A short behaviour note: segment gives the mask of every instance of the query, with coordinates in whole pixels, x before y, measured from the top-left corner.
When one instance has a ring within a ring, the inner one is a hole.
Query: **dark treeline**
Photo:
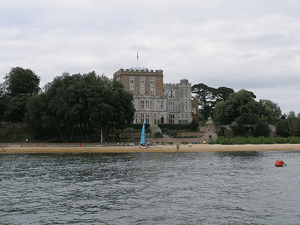
[[[23,69],[18,67],[12,69],[5,77],[5,82],[1,85],[0,107],[1,105],[0,119],[12,122],[27,122],[33,129],[36,133],[37,137],[52,130],[57,132],[63,142],[72,142],[74,137],[74,130],[80,130],[81,141],[89,142],[92,135],[99,135],[100,140],[101,129],[105,139],[112,128],[117,131],[130,125],[133,120],[135,110],[132,101],[134,96],[124,90],[122,83],[109,79],[104,76],[100,76],[93,72],[85,74],[75,74],[63,73],[62,76],[55,77],[53,81],[45,85],[43,89],[39,88],[40,79],[35,73],[28,69]]]
[[[74,132],[81,137],[80,141],[87,142],[92,141],[91,137],[96,135],[97,140],[100,140],[101,129],[105,139],[112,129],[117,133],[132,124],[135,110],[132,102],[133,98],[132,94],[125,92],[122,83],[110,79],[104,76],[100,76],[93,72],[85,74],[74,74],[64,73],[60,76],[55,77],[53,81],[45,85],[42,89],[39,87],[40,79],[32,70],[15,67],[4,77],[5,81],[0,87],[0,120],[11,122],[27,122],[33,129],[37,137],[53,132],[58,134],[62,142],[72,142],[74,138]],[[250,91],[242,90],[235,92],[230,88],[225,87],[213,88],[201,83],[193,86],[192,90],[200,106],[199,113],[199,122],[204,123],[210,118],[219,125],[230,125],[235,136],[269,136],[270,130],[268,125],[276,125],[276,135],[283,137],[294,136],[300,136],[300,116],[291,111],[288,115],[282,114],[279,105],[269,100],[255,100],[256,96]],[[219,133],[220,137],[225,135],[225,129],[221,128]],[[193,120],[193,131],[197,127]]]
[[[285,137],[292,136],[300,136],[300,115],[296,116],[293,111],[289,113],[289,115],[282,114],[279,106],[271,101],[266,99],[257,101],[255,100],[256,96],[253,92],[245,90],[241,90],[237,92],[230,88],[222,87],[216,89],[208,86],[202,83],[193,85],[192,90],[200,106],[199,113],[199,117],[200,121],[204,122],[211,118],[219,125],[229,125],[236,136],[245,136],[249,135],[255,137],[264,136],[268,137],[271,131],[268,125],[276,125],[276,132],[277,136]],[[219,136],[225,136],[225,129],[224,127],[220,129]]]

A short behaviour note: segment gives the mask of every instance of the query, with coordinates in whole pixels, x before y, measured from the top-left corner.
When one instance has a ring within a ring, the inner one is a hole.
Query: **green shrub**
[[[216,144],[216,141],[212,140],[211,140],[207,143],[210,144]]]
[[[218,144],[231,145],[232,144],[232,140],[224,137],[218,137],[216,141],[216,144]]]
[[[191,125],[189,124],[159,124],[158,126],[163,130],[164,128],[170,130],[190,130]]]
[[[261,144],[262,143],[262,139],[260,138],[256,138],[250,137],[249,139],[249,143],[252,144]]]
[[[277,137],[276,136],[275,141],[276,143],[283,144],[288,143],[289,140],[287,139],[289,138]]]
[[[224,127],[220,127],[220,128],[217,135],[220,136],[225,136],[225,134],[226,128]]]
[[[137,130],[142,130],[142,128],[143,124],[132,124],[129,126]],[[150,125],[151,124],[145,124],[145,129],[149,129]]]
[[[198,120],[197,122],[193,117],[192,123],[191,121],[190,126],[190,131],[197,131],[199,126]]]
[[[247,144],[248,143],[248,139],[244,137],[240,137],[238,136],[232,139],[232,144]]]
[[[180,144],[188,144],[188,142],[184,141]]]
[[[171,137],[179,135],[178,134],[178,132],[176,131],[169,131],[169,136]]]
[[[288,140],[289,138],[289,143],[292,144],[296,144],[300,143],[300,137],[289,137]]]
[[[156,132],[155,134],[154,132],[154,138],[163,138],[163,136],[160,132]]]
[[[161,131],[162,129],[162,133],[167,134],[169,134],[169,130],[166,128],[162,128]]]
[[[173,145],[173,142],[169,142],[169,145]]]
[[[275,144],[276,143],[274,139],[270,137],[265,138],[262,142],[262,144]]]

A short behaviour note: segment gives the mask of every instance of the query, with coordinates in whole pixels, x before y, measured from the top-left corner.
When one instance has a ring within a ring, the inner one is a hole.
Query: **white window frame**
[[[175,102],[169,102],[168,105],[168,111],[175,111]]]
[[[141,84],[145,84],[145,77],[140,77],[140,82]]]

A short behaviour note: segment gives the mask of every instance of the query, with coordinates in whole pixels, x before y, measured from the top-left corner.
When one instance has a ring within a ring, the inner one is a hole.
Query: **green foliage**
[[[261,117],[266,119],[267,123],[270,124],[275,125],[276,122],[280,120],[281,114],[281,110],[277,103],[273,103],[272,101],[264,99],[265,100],[260,100],[259,102],[262,107],[262,113]]]
[[[73,140],[74,126],[79,127],[82,135],[82,141],[88,142],[92,134],[103,129],[104,138],[106,139],[110,129],[121,130],[131,124],[134,116],[134,107],[132,101],[132,94],[125,91],[122,84],[103,76],[98,76],[94,71],[87,74],[76,74],[72,75],[65,73],[61,76],[56,78],[45,86],[44,92],[30,100],[28,106],[27,121],[33,126],[43,129],[57,129],[63,142],[69,142]],[[36,111],[35,107],[39,108]]]
[[[230,94],[230,95],[226,101],[221,101],[216,104],[215,108],[214,117],[214,121],[219,124],[226,124],[228,125],[234,122],[239,126],[248,125],[254,125],[258,121],[261,107],[254,99],[255,95],[251,92],[244,90],[240,90],[239,92]],[[244,130],[239,130],[242,131]]]
[[[138,130],[142,130],[142,128],[143,124],[131,124],[130,126],[135,129]],[[145,128],[146,130],[150,128],[150,124],[145,124]]]
[[[235,145],[252,144],[274,144],[276,143],[276,139],[274,138],[261,136],[256,138],[252,137],[247,137],[249,138],[243,137],[238,136],[232,139],[230,139],[223,137],[218,137],[218,138],[215,143],[217,144],[230,145]]]
[[[242,125],[240,124],[238,125],[231,125],[230,127],[235,136],[246,136],[246,134],[251,133],[253,129],[253,126]]]
[[[0,114],[0,118],[12,122],[20,122],[24,121],[25,116],[26,112],[26,107],[27,101],[30,96],[38,94],[39,90],[40,90],[39,86],[40,78],[36,75],[29,69],[23,69],[19,67],[15,67],[17,68],[12,68],[10,72],[4,77],[5,81],[1,86],[0,95],[0,108],[1,106]]]
[[[299,144],[300,142],[300,137],[289,137],[289,139],[288,139],[290,144]]]
[[[269,137],[269,136],[271,132],[270,128],[269,128],[268,124],[265,120],[261,119],[260,118],[257,124],[254,129],[253,133],[254,137],[264,136],[265,137]]]
[[[285,137],[294,136],[300,136],[300,118],[295,115],[294,111],[291,111],[287,118],[285,115],[281,117],[279,121],[276,124],[276,132],[277,136]]]
[[[155,134],[154,132],[154,138],[163,138],[163,136],[160,132],[156,132]]]
[[[231,140],[232,144],[248,144],[249,139],[244,137],[236,136],[238,137],[236,137]]]
[[[265,139],[263,139],[262,144],[275,144],[276,142],[274,138],[269,137],[265,137]]]
[[[179,133],[175,130],[176,131],[172,130],[169,130],[168,133],[169,136],[172,137],[179,135],[177,134]]]
[[[19,94],[19,95],[12,97],[8,97],[9,101],[6,107],[5,114],[4,112],[4,117],[5,121],[17,122],[21,122],[24,121],[25,116],[26,108],[27,101],[29,97],[25,94]]]
[[[220,127],[220,128],[217,135],[220,136],[225,136],[225,134],[226,128],[224,127]]]
[[[287,142],[289,141],[288,138],[286,138],[278,136],[279,137],[277,137],[274,139],[276,143],[281,144],[289,143]]]
[[[279,136],[284,137],[288,137],[289,135],[289,126],[288,122],[285,118],[283,119],[282,119],[276,123],[275,128],[276,126],[276,135]]]
[[[10,72],[3,78],[5,79],[6,91],[11,95],[9,96],[14,96],[14,97],[20,94],[26,94],[30,96],[38,93],[40,89],[39,86],[40,79],[33,71],[29,69],[25,69],[18,67],[14,68],[12,68]]]
[[[158,124],[159,127],[163,130],[163,129],[174,130],[190,130],[191,125],[189,124]]]
[[[216,141],[215,141],[211,139],[208,143],[209,144],[216,144]]]
[[[231,145],[232,145],[232,140],[221,136],[222,137],[218,137],[216,141],[216,144]]]
[[[169,145],[173,145],[173,142],[169,142]]]
[[[190,126],[190,130],[193,131],[197,131],[199,126],[198,120],[197,122],[193,117],[192,123],[191,121]]]
[[[168,135],[169,134],[169,130],[166,128],[162,128],[162,132],[163,134],[167,134]]]
[[[184,141],[180,144],[188,144],[188,142]]]
[[[200,109],[200,116],[201,120],[206,120],[210,117],[213,116],[214,110],[214,106],[215,106],[217,102],[227,100],[227,99],[231,93],[234,93],[234,90],[230,88],[224,87],[220,87],[216,89],[212,87],[208,87],[208,86],[202,83],[200,83],[192,86],[192,93],[196,94],[196,99],[198,99],[199,104],[201,108]]]

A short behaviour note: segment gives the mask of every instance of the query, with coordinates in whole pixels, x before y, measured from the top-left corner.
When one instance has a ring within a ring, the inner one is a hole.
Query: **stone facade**
[[[114,79],[123,83],[124,89],[134,95],[134,106],[136,110],[135,117],[133,122],[134,124],[143,123],[144,120],[146,124],[154,125],[161,123],[185,124],[192,122],[191,92],[191,85],[187,79],[183,79],[177,84],[163,84],[163,70],[149,70],[145,68],[136,67],[138,68],[125,69],[127,70],[121,69],[113,75]]]
[[[213,140],[217,140],[217,136],[218,128],[216,124],[210,119],[206,122],[205,126],[201,127],[200,126],[200,131],[204,133],[203,138],[207,141]]]

